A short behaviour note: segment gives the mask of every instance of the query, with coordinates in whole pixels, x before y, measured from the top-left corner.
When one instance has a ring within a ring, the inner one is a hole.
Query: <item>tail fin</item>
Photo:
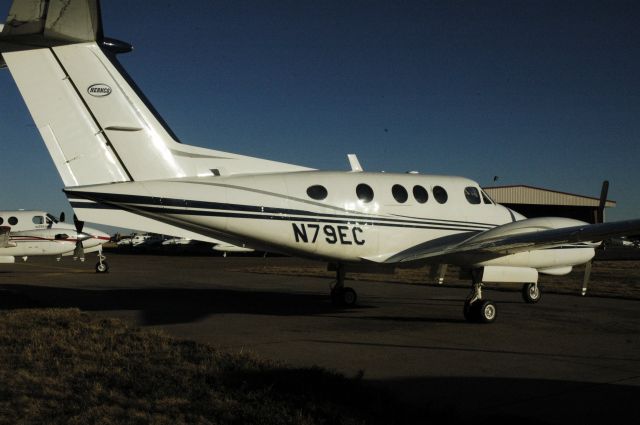
[[[0,51],[25,101],[66,187],[137,180],[149,180],[208,175],[221,175],[306,170],[307,168],[180,144],[145,100],[115,59],[115,54],[132,50],[127,44],[103,37],[98,0],[14,0],[9,17],[0,36]]]

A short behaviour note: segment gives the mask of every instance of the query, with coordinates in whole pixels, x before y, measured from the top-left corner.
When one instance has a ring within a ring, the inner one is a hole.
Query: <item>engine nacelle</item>
[[[538,279],[538,270],[534,268],[498,266],[486,266],[476,270],[476,277],[477,281],[485,283],[537,283]]]
[[[569,274],[573,270],[573,266],[567,266],[565,267],[558,267],[554,268],[540,269],[539,272],[543,274],[558,276],[561,276]]]
[[[11,256],[0,256],[0,264],[11,264],[15,263],[15,257]]]
[[[253,252],[254,250],[250,248],[247,248],[234,245],[226,244],[218,244],[213,247],[213,250],[223,252]]]

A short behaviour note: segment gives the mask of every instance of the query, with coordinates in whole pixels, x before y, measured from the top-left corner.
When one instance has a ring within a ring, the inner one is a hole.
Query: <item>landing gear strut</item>
[[[101,247],[98,252],[98,262],[97,262],[95,267],[96,273],[107,273],[109,270],[109,266],[107,262],[105,261],[107,257],[103,255]]]
[[[463,313],[466,320],[470,322],[481,323],[490,323],[495,321],[497,310],[495,304],[491,301],[482,299],[482,282],[478,282],[474,279],[471,292],[465,301]]]
[[[332,288],[330,294],[331,300],[334,305],[339,306],[352,306],[356,304],[357,299],[357,295],[356,291],[349,287],[344,287],[344,282],[346,273],[343,265],[338,265],[336,271],[336,283]]]

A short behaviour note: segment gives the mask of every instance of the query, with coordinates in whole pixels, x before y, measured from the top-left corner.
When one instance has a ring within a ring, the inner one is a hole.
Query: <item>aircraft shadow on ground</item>
[[[640,395],[640,387],[613,383],[599,383],[538,379],[478,377],[426,377],[422,378],[404,378],[368,381],[390,391],[409,405],[420,406],[427,418],[431,420],[440,419],[449,424],[499,424],[503,423],[516,424],[587,424],[626,423],[622,418],[634,417],[637,410],[637,400]],[[407,423],[419,423],[414,420],[408,420]]]
[[[340,312],[346,312],[371,307],[361,306],[345,309],[337,308],[330,303],[328,295],[314,294],[297,294],[277,292],[251,291],[242,291],[222,289],[154,288],[142,289],[98,289],[94,290],[46,287],[33,285],[0,285],[0,309],[43,308],[77,308],[87,311],[117,311],[121,310],[140,311],[142,325],[160,325],[192,322],[213,314],[227,314],[231,313],[286,316],[326,314]]]

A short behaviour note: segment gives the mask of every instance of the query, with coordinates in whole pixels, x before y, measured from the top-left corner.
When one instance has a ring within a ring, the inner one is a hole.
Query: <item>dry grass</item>
[[[640,299],[640,261],[598,261],[593,264],[588,290],[588,296],[615,297],[630,299]],[[438,286],[432,275],[430,265],[419,268],[399,269],[393,274],[357,273],[349,273],[347,278],[356,281],[360,280],[390,282],[409,284],[421,284],[433,286]],[[305,276],[324,277],[332,280],[335,276],[335,272],[327,271],[326,265],[319,263],[310,263],[304,266],[278,265],[268,265],[256,267],[238,269],[238,271],[296,276]],[[584,265],[575,268],[569,275],[561,276],[540,275],[540,283],[545,292],[580,295],[584,273]],[[469,287],[469,280],[465,277],[461,278],[459,268],[450,266],[447,271],[444,286],[457,287]],[[520,291],[521,285],[503,284],[488,284],[489,288]]]
[[[388,395],[366,387],[359,378],[350,379],[318,368],[294,369],[260,360],[252,356],[223,353],[205,345],[173,339],[161,333],[130,328],[118,320],[99,320],[77,310],[18,310],[0,313],[0,424],[312,424],[407,423],[409,419],[398,416],[398,412],[410,412],[390,401]]]

